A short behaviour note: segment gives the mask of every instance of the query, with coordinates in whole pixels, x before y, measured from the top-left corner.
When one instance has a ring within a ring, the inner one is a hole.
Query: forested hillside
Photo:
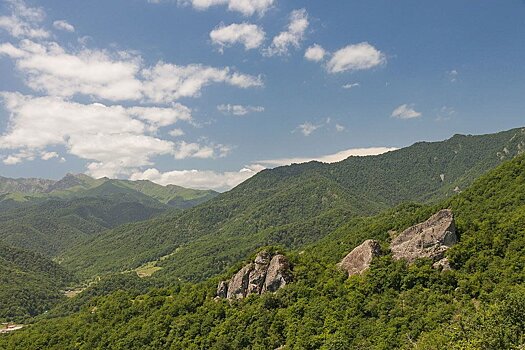
[[[36,315],[48,310],[64,297],[61,289],[70,283],[76,282],[74,277],[57,264],[38,254],[9,246],[0,241],[0,321],[8,321],[19,320]]]
[[[516,129],[495,134],[476,136],[457,135],[443,142],[422,142],[406,148],[372,157],[351,157],[338,163],[328,164],[313,162],[265,170],[233,189],[204,204],[178,215],[164,217],[136,224],[123,226],[94,238],[87,244],[74,248],[61,256],[64,265],[85,277],[135,268],[149,261],[162,268],[156,275],[160,278],[188,281],[199,281],[221,272],[259,247],[267,245],[279,244],[289,248],[297,248],[316,241],[335,229],[349,218],[377,213],[394,205],[407,201],[428,201],[449,197],[461,191],[477,177],[499,164],[525,150],[525,129]]]
[[[133,181],[103,178],[95,179],[83,174],[68,174],[63,178],[57,181],[42,179],[13,179],[0,177],[0,207],[13,206],[28,201],[32,202],[50,199],[66,199],[92,197],[101,198],[118,198],[150,205],[163,205],[184,209],[200,204],[216,196],[216,192],[209,190],[201,190],[189,189],[174,185],[162,186],[146,180]]]
[[[283,250],[292,262],[293,281],[274,294],[254,295],[239,301],[214,300],[217,282],[233,273],[234,267],[226,274],[202,283],[151,290],[142,295],[121,290],[102,297],[88,299],[79,311],[66,316],[43,317],[34,324],[13,334],[0,338],[0,347],[7,349],[69,348],[148,349],[170,348],[175,349],[345,349],[521,349],[525,344],[525,199],[525,154],[503,164],[477,180],[460,194],[430,205],[404,204],[372,217],[344,219],[335,229],[316,243],[299,250]],[[422,259],[411,265],[402,260],[394,261],[387,248],[392,234],[424,220],[441,208],[450,208],[455,215],[459,242],[446,252],[453,270],[434,269],[430,260]],[[347,253],[364,240],[372,238],[382,242],[384,254],[375,259],[367,273],[348,278],[336,265]]]

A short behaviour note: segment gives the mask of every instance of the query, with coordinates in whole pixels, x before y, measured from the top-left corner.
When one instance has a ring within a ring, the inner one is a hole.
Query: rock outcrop
[[[435,214],[426,221],[411,227],[407,229],[393,239],[390,246],[392,253],[393,259],[403,259],[412,262],[419,258],[429,258],[436,262],[443,259],[445,251],[457,242],[456,230],[452,211],[448,209],[444,209]]]
[[[267,252],[263,251],[258,254],[254,262],[245,266],[240,270],[228,281],[221,281],[217,287],[217,298],[237,299],[241,299],[251,294],[261,294],[267,292],[274,292],[292,281],[290,266],[288,260],[284,255],[278,254],[273,256]]]
[[[274,256],[271,260],[266,273],[264,284],[262,291],[262,293],[267,292],[274,292],[276,291],[291,281],[291,273],[289,264],[287,258],[283,255],[278,254]]]
[[[368,269],[374,257],[381,255],[381,250],[379,242],[371,239],[365,241],[360,245],[355,248],[347,255],[343,259],[338,265],[347,272],[349,276],[363,273],[364,271]]]

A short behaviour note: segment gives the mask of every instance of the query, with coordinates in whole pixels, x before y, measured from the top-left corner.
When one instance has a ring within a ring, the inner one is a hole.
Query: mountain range
[[[98,234],[59,255],[62,267],[83,279],[103,274],[102,280],[49,312],[33,319],[33,324],[0,339],[0,347],[5,349],[74,348],[154,349],[162,348],[183,349],[354,349],[518,349],[525,344],[525,261],[525,132],[523,128],[496,134],[479,136],[455,136],[443,142],[421,143],[396,151],[373,157],[352,157],[335,164],[308,163],[264,171],[232,190],[193,208],[118,227]],[[412,263],[395,259],[387,246],[399,232],[424,221],[444,207],[453,213],[458,242],[445,253],[451,269],[434,268],[430,259],[419,259]],[[279,252],[288,258],[291,274],[289,282],[275,293],[252,295],[240,300],[215,299],[218,282],[227,279],[252,260],[260,250]],[[378,240],[382,251],[364,274],[350,277],[336,266],[347,253],[367,239]],[[149,278],[140,278],[131,270],[152,261],[157,269]]]

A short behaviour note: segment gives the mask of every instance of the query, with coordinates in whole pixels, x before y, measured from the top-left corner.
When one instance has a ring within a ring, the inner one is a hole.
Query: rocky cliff
[[[390,247],[394,259],[404,259],[411,263],[419,258],[429,258],[436,262],[443,259],[445,251],[457,242],[456,230],[452,211],[448,209],[444,209],[435,214],[426,221],[411,227],[404,231],[392,240]],[[445,267],[446,263],[444,262],[435,266],[441,265]]]
[[[241,299],[251,294],[261,294],[267,292],[274,292],[292,281],[290,266],[286,257],[280,254],[272,255],[264,251],[258,254],[253,263],[248,264],[242,268],[228,281],[221,281],[218,286],[217,291],[217,297],[231,299]]]

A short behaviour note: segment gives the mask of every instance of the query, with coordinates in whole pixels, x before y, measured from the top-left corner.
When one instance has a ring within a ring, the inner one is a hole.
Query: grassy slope
[[[156,274],[160,277],[187,280],[201,280],[220,272],[258,247],[270,244],[281,244],[291,248],[302,246],[320,239],[347,218],[374,213],[404,201],[417,200],[422,201],[452,196],[456,187],[463,188],[476,177],[499,164],[502,160],[509,159],[525,149],[525,132],[522,128],[496,134],[480,136],[455,136],[447,141],[431,143],[419,143],[407,148],[373,157],[352,157],[335,164],[309,163],[278,168],[261,172],[229,192],[182,214],[118,228],[68,252],[63,256],[65,265],[87,277],[95,274],[113,272],[137,267],[147,262],[171,253],[170,257],[156,265],[164,268]]]

